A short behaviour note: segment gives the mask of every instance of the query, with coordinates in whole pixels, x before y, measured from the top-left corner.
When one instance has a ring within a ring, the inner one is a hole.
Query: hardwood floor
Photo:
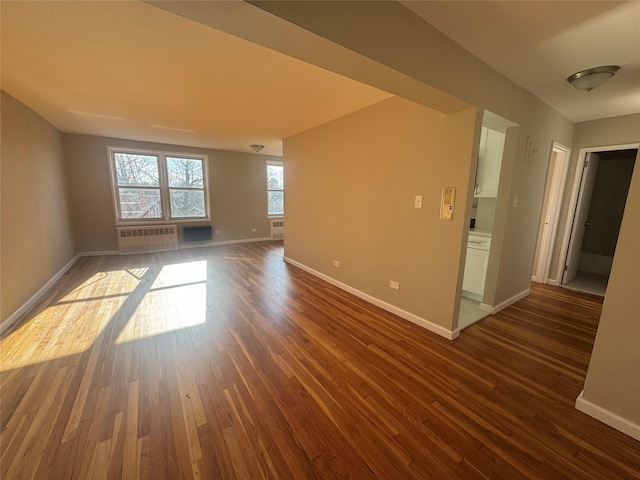
[[[601,308],[601,299],[552,287],[534,286],[529,297],[465,330],[453,343],[396,317],[282,262],[282,244],[266,242],[141,255],[81,258],[32,313],[0,340],[1,396],[0,479],[51,479],[86,478],[205,479],[319,478],[390,479],[640,479],[640,443],[575,410],[574,401],[581,391]]]

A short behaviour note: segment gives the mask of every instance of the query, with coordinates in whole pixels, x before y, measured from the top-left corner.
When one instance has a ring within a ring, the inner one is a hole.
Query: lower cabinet
[[[489,254],[489,250],[484,250],[472,248],[467,248],[467,253],[464,272],[463,283],[463,290],[474,295],[466,295],[481,302],[484,292],[486,275],[487,271]]]

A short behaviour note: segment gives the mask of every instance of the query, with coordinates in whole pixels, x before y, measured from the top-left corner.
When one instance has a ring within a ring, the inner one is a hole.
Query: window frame
[[[191,223],[199,221],[211,221],[210,200],[208,155],[180,152],[149,149],[142,149],[112,146],[107,146],[107,153],[110,175],[111,190],[115,221],[116,226],[136,224],[154,225],[172,223]],[[116,153],[155,156],[158,160],[158,166],[159,186],[128,187],[124,185],[118,185],[115,164],[115,157]],[[154,190],[159,190],[160,196],[161,216],[156,218],[122,218],[121,205],[119,199],[119,192],[120,188],[140,188]],[[169,186],[167,158],[178,158],[202,161],[203,183],[203,188],[186,188]],[[204,202],[205,216],[199,217],[172,217],[170,194],[171,190],[186,190],[203,190],[204,194]]]
[[[283,211],[284,209],[284,194],[285,190],[284,181],[284,166],[282,161],[267,160],[265,167],[265,173],[267,173],[267,179],[266,183],[267,191],[267,215],[269,219],[273,219],[284,218],[284,213],[273,214],[269,213],[269,192],[273,191],[276,192],[283,192]],[[283,168],[283,189],[273,189],[269,188],[268,179],[268,170],[269,166],[275,166]]]

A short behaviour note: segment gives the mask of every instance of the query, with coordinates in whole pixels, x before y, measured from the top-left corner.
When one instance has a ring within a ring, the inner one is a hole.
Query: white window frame
[[[269,191],[279,191],[283,192],[284,197],[284,184],[282,189],[270,189],[268,185],[268,175],[267,177],[267,213],[269,219],[273,219],[284,218],[284,213],[280,214],[269,214]],[[284,174],[284,166],[282,161],[278,161],[268,160],[265,166],[265,172],[267,172],[269,166],[277,166],[283,168],[283,176]]]
[[[124,147],[107,146],[107,148],[115,222],[116,225],[142,224],[147,225],[173,223],[185,223],[197,221],[210,221],[210,200],[208,165],[208,156],[197,154],[181,152],[174,152],[146,149],[139,149]],[[159,176],[159,187],[149,187],[160,190],[160,199],[162,211],[162,216],[157,218],[135,218],[127,219],[121,218],[121,208],[118,191],[122,186],[117,185],[117,178],[115,166],[115,153],[156,156],[158,160]],[[205,217],[172,217],[169,191],[177,187],[169,187],[167,175],[167,157],[175,157],[202,161],[203,175],[203,182]]]

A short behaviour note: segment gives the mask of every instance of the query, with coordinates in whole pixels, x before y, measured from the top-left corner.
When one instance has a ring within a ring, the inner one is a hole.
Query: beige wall
[[[640,323],[638,319],[637,297],[640,290],[640,205],[640,162],[636,158],[636,165],[630,186],[601,317],[585,383],[583,397],[597,406],[640,426],[640,350],[637,345],[640,334]],[[559,225],[565,224],[579,150],[583,148],[640,143],[640,114],[603,119],[576,124],[573,146]],[[552,266],[552,274],[557,267],[558,247],[562,235],[558,234]]]
[[[638,312],[638,295],[640,288],[640,170],[637,161],[627,200],[606,295],[584,387],[583,397],[597,406],[636,424],[636,430],[640,432],[640,316]]]
[[[458,271],[466,218],[465,213],[472,154],[476,114],[474,109],[448,116],[401,98],[392,98],[288,139],[284,141],[287,223],[285,253],[287,257],[359,290],[450,330],[457,315],[454,308],[459,285]],[[458,194],[453,221],[443,221],[438,218],[442,187],[455,186]],[[414,195],[423,195],[423,209],[414,209]],[[389,287],[389,280],[399,281],[400,289],[396,291]],[[334,259],[340,262],[340,268],[333,267]]]
[[[1,254],[2,261],[0,271],[1,297],[0,322],[4,322],[35,294],[73,258],[77,250],[74,241],[68,211],[62,138],[61,134],[44,119],[8,94],[1,92]]]
[[[64,134],[64,144],[69,175],[69,189],[72,202],[71,213],[80,252],[93,252],[118,250],[115,232],[115,219],[109,173],[107,146],[115,146],[173,152],[208,154],[209,168],[210,205],[212,222],[193,222],[198,225],[211,223],[221,233],[213,237],[214,242],[270,237],[270,230],[267,212],[266,160],[280,161],[280,157],[168,145],[82,135]]]
[[[272,33],[274,29],[265,29],[261,36],[255,31],[245,31],[236,23],[231,27],[235,34],[245,36],[264,45],[346,75],[351,75],[366,83],[379,86],[392,93],[447,112],[437,96],[420,91],[419,85],[435,88],[481,110],[486,109],[519,125],[513,129],[514,139],[507,138],[501,173],[501,183],[496,203],[492,242],[484,301],[495,306],[529,289],[547,169],[553,141],[570,146],[574,124],[530,93],[514,84],[397,2],[280,2],[260,1],[252,4],[292,23],[280,27],[287,35],[287,43]],[[404,76],[385,76],[385,85],[381,85],[375,69],[370,63],[383,66]],[[331,43],[314,44],[317,48],[298,48],[304,42],[312,42],[308,35],[309,30]],[[527,138],[534,139],[537,151],[530,162],[523,161]],[[360,55],[356,62],[348,62],[354,53]],[[513,196],[518,196],[518,208],[513,207]],[[274,17],[264,18],[271,26]],[[302,31],[292,29],[291,24],[301,27]],[[350,69],[349,64],[359,67]]]
[[[5,322],[79,253],[117,251],[114,214],[106,146],[117,146],[205,154],[209,157],[210,206],[214,228],[221,232],[212,239],[218,242],[270,237],[270,230],[267,215],[266,160],[280,161],[279,157],[202,149],[61,133],[34,112],[2,91],[2,189],[1,262],[0,266],[1,298],[0,322]]]

